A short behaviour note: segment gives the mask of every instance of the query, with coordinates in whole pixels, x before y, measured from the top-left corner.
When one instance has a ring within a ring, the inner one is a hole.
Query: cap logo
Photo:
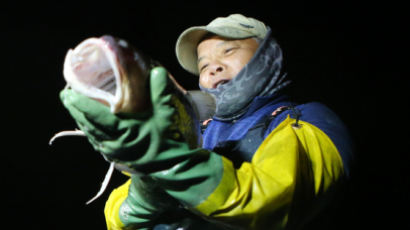
[[[249,29],[250,28],[254,28],[254,26],[249,25],[240,23],[238,24],[244,27]]]

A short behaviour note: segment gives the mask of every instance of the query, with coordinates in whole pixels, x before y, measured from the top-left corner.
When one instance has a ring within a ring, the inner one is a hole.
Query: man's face
[[[254,54],[258,47],[258,44],[255,39],[251,38],[240,40],[231,40],[217,36],[213,36],[200,42],[197,48],[198,60],[198,68],[200,75],[199,83],[202,87],[209,88],[215,88],[220,84],[226,83],[235,77],[246,64],[247,64]]]

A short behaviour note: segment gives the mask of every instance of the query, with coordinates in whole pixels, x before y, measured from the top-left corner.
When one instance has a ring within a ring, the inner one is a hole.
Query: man
[[[217,18],[206,26],[192,27],[183,32],[177,42],[176,49],[177,57],[182,67],[194,75],[198,75],[201,90],[210,94],[215,98],[216,108],[212,118],[203,123],[204,130],[200,147],[195,141],[196,136],[189,127],[192,120],[184,100],[175,96],[175,88],[162,67],[151,70],[150,89],[153,108],[149,112],[123,117],[115,117],[101,104],[95,101],[88,101],[85,107],[78,100],[89,100],[66,91],[63,102],[69,110],[86,116],[77,116],[76,120],[92,140],[94,147],[100,150],[108,160],[124,165],[129,169],[130,180],[112,192],[106,204],[105,212],[108,229],[285,229],[300,228],[330,203],[349,174],[352,149],[349,137],[343,124],[332,111],[320,103],[294,104],[282,92],[289,82],[282,70],[282,53],[269,28],[256,19],[235,14],[227,17]],[[112,145],[114,141],[122,144]]]

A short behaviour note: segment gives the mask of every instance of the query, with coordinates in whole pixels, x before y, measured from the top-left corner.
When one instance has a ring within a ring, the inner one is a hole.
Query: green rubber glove
[[[120,218],[126,229],[142,229],[171,230],[183,229],[186,230],[190,229],[195,230],[217,230],[218,228],[192,213],[181,206],[176,200],[171,197],[164,191],[158,185],[152,178],[146,176],[140,177],[137,175],[132,175],[128,195],[124,202],[121,204]]]
[[[87,135],[88,139],[96,151],[101,152],[107,160],[115,162],[128,167],[139,172],[147,173],[160,170],[166,168],[175,162],[168,162],[165,160],[173,158],[172,154],[159,154],[165,149],[169,149],[177,142],[183,142],[189,148],[194,148],[198,146],[199,135],[199,126],[197,122],[190,106],[180,91],[176,89],[166,70],[161,67],[155,67],[151,72],[149,85],[151,94],[141,100],[151,100],[152,104],[151,109],[143,112],[132,114],[112,114],[108,107],[97,101],[80,94],[70,89],[65,89],[61,92],[60,97],[64,105],[68,110],[81,130]]]
[[[128,196],[123,205],[136,208],[126,208],[128,213],[120,213],[121,219],[126,226],[142,226],[138,224],[151,224],[151,219],[159,219],[158,215],[183,208],[186,212],[197,205],[208,197],[216,187],[221,179],[223,169],[221,156],[217,155],[199,147],[199,123],[196,119],[191,106],[169,77],[167,71],[160,66],[151,70],[149,79],[150,95],[143,100],[151,100],[152,107],[147,111],[131,114],[112,114],[108,107],[99,102],[84,96],[70,89],[63,90],[60,95],[62,102],[76,122],[79,128],[85,133],[95,150],[102,153],[105,158],[129,169],[131,173],[138,172],[150,178],[155,184],[149,183],[144,191],[139,189],[141,181],[133,176]],[[162,204],[160,208],[155,205],[160,197],[143,195],[150,193],[145,191],[157,191],[158,187],[174,200],[169,199],[172,207],[165,208]],[[179,207],[175,207],[174,201],[178,201]],[[136,218],[123,218],[129,216],[133,216]],[[146,216],[141,219],[141,214]]]

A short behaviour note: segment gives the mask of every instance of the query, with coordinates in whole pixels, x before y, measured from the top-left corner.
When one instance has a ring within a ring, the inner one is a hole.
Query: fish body
[[[110,107],[112,113],[127,113],[140,112],[145,110],[151,106],[149,96],[148,77],[152,68],[160,64],[147,57],[125,40],[107,35],[98,38],[94,37],[85,40],[79,44],[73,49],[69,49],[65,58],[63,71],[65,79],[69,87]],[[211,117],[215,111],[215,102],[213,97],[206,93],[196,90],[186,90],[176,82],[173,76],[169,75],[177,91],[181,92],[190,103],[196,115],[199,120],[205,120]]]

